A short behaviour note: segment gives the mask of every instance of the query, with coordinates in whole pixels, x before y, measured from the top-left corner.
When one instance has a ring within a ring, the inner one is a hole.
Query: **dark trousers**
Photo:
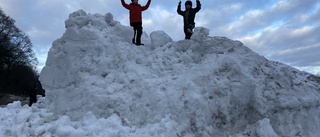
[[[141,44],[141,37],[143,32],[142,29],[143,31],[142,23],[140,22],[134,22],[130,24],[133,28],[134,32],[136,35],[133,40],[133,43],[136,44]]]
[[[33,103],[36,103],[37,101],[37,91],[34,87],[31,91],[30,89],[29,98],[29,104],[27,104],[31,107]]]
[[[191,35],[192,37],[193,32],[194,24],[190,24],[188,25],[184,25],[184,27],[185,39],[190,39]]]

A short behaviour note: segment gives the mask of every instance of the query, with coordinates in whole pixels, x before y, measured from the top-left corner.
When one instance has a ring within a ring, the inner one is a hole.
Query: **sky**
[[[270,60],[282,62],[302,70],[315,74],[320,74],[320,37],[319,33],[320,29],[320,1],[316,0],[215,0],[200,0],[202,4],[202,9],[196,14],[196,27],[204,27],[210,29],[210,36],[221,36],[240,41],[254,51]],[[39,61],[38,69],[41,70],[45,63],[48,53],[53,41],[61,37],[65,30],[65,26],[64,22],[72,12],[82,9],[88,13],[94,14],[98,13],[103,15],[110,12],[118,22],[124,25],[129,25],[128,10],[122,7],[120,0],[79,0],[75,1],[57,0],[30,0],[26,1],[18,0],[0,0],[0,6],[5,13],[16,21],[16,26],[29,36],[33,44],[33,48]],[[175,42],[184,38],[182,17],[176,13],[176,10],[179,0],[153,0],[148,10],[143,12],[143,25],[144,31],[148,34],[154,31],[164,30]],[[140,5],[145,5],[148,0],[139,0]],[[192,0],[194,8],[196,0]],[[130,0],[124,0],[129,4]]]

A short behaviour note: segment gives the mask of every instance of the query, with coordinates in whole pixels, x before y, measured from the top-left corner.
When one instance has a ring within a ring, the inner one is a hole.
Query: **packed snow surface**
[[[142,41],[146,46],[136,46],[130,43],[133,36],[133,31],[131,27],[122,25],[118,22],[113,20],[112,14],[89,14],[82,10],[71,13],[65,24],[66,30],[62,37],[54,41],[48,55],[46,65],[41,72],[40,79],[46,91],[46,98],[41,98],[33,107],[21,106],[21,102],[14,102],[0,109],[0,137],[27,137],[31,136],[52,137],[171,137],[314,137],[320,136],[320,95],[319,78],[298,70],[282,63],[268,60],[254,52],[240,42],[229,39],[225,37],[209,36],[209,30],[202,27],[196,27],[191,40],[174,41],[163,31],[154,31],[149,35],[144,33]]]

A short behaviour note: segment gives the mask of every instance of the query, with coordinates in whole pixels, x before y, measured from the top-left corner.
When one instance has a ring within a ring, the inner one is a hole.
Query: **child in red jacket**
[[[145,6],[141,6],[138,2],[138,0],[130,0],[133,2],[129,4],[126,4],[124,0],[121,0],[122,6],[129,10],[130,18],[130,25],[133,27],[134,31],[134,38],[132,40],[133,44],[134,44],[138,45],[136,46],[145,45],[141,43],[142,29],[143,29],[142,24],[142,11],[147,10],[151,2],[151,0],[148,0],[147,4]],[[135,37],[136,35],[137,32],[137,37]]]

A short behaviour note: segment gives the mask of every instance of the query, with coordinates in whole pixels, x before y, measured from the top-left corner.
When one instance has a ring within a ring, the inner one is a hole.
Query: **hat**
[[[189,5],[192,6],[192,2],[189,0],[185,2],[185,5]]]

